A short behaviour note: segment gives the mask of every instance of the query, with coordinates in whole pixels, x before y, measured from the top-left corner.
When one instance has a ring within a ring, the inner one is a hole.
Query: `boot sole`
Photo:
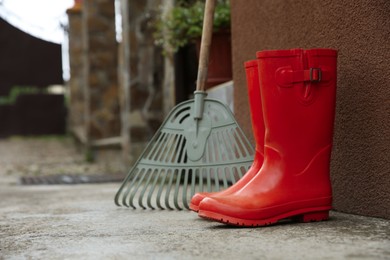
[[[191,210],[197,213],[199,212],[199,205],[197,205],[190,203],[189,208]]]
[[[208,211],[199,210],[198,215],[201,217],[223,223],[228,225],[244,227],[257,227],[273,225],[274,224],[281,220],[287,219],[291,219],[297,222],[315,222],[327,220],[329,219],[329,213],[330,207],[326,206],[328,207],[323,207],[303,209],[293,211],[276,216],[271,218],[254,220],[252,219],[244,219],[236,218]]]

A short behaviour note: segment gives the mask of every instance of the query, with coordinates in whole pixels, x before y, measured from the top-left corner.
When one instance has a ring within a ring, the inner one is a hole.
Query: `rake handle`
[[[216,4],[216,0],[206,0],[203,25],[201,42],[200,51],[198,71],[196,91],[204,91],[207,80],[208,72],[209,56],[212,39],[213,23],[215,6]]]

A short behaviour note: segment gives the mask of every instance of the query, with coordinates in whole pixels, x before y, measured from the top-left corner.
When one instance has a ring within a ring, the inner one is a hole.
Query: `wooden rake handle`
[[[206,4],[205,6],[203,26],[201,42],[199,62],[198,70],[197,81],[196,91],[204,91],[207,80],[208,72],[209,56],[212,39],[213,23],[215,6],[216,4],[216,0],[206,0]]]

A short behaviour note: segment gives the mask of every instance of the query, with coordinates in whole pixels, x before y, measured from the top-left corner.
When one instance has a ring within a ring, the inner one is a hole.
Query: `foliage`
[[[18,97],[19,96],[25,94],[36,94],[41,93],[44,91],[39,88],[31,86],[13,86],[8,96],[0,96],[0,105],[11,105],[15,103]]]
[[[160,14],[154,24],[155,31],[154,35],[157,45],[162,46],[166,51],[168,50],[177,51],[179,48],[184,46],[196,38],[201,37],[205,2],[199,0],[197,1],[192,1],[189,3],[182,1],[178,1],[175,7],[164,17]],[[215,10],[213,30],[216,31],[230,29],[230,5],[228,0],[218,0]]]

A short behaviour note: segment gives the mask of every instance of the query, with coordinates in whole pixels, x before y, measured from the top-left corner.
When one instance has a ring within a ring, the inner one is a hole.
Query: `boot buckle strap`
[[[309,77],[310,81],[316,83],[321,81],[322,79],[322,72],[321,68],[310,68],[309,72],[310,76]]]
[[[315,67],[305,70],[292,70],[291,67],[282,67],[277,69],[275,73],[276,82],[282,87],[292,87],[293,83],[309,82],[314,83],[318,83],[330,80],[330,74],[328,70],[317,67]]]

